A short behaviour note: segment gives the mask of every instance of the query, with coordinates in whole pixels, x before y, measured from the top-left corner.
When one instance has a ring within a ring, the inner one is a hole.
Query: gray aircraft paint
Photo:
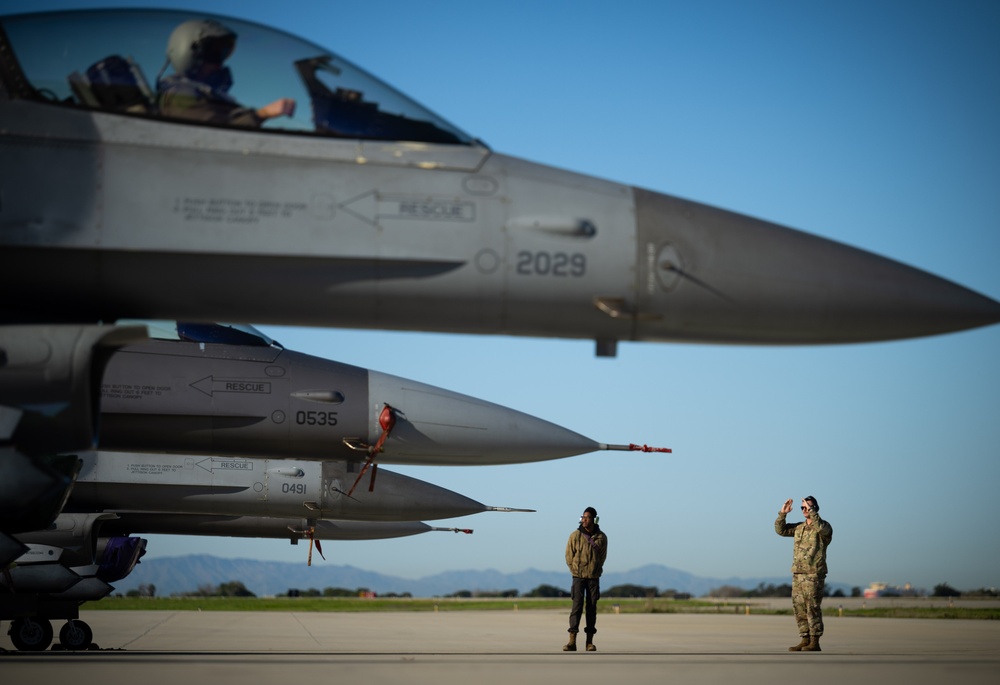
[[[599,450],[604,445],[564,428],[521,412],[434,386],[275,347],[244,346],[180,341],[155,340],[118,349],[109,359],[101,389],[101,448],[117,451],[168,452],[363,461],[368,453],[348,445],[375,445],[383,431],[377,420],[386,404],[396,412],[396,423],[375,460],[382,463],[441,465],[475,465],[519,463],[567,457]]]
[[[110,522],[104,527],[108,532],[142,534],[163,533],[167,534],[289,539],[293,541],[313,539],[328,540],[364,540],[385,539],[409,536],[431,532],[453,532],[473,533],[470,529],[436,527],[417,521],[342,521],[261,517],[233,517],[202,515],[160,514],[135,513],[121,516],[118,520]]]
[[[367,477],[351,496],[346,495],[361,472],[358,464],[345,462],[216,456],[101,452],[80,454],[83,464],[67,504],[68,511],[152,512],[336,519],[363,521],[406,521],[450,518],[490,511],[505,511],[510,509],[488,506],[445,488],[379,468],[375,489],[369,490]]]
[[[5,300],[5,320],[87,321],[142,317],[585,338],[612,344],[616,340],[687,341],[791,344],[881,340],[932,334],[995,322],[1000,318],[1000,304],[954,284],[890,260],[794,230],[700,204],[503,155],[469,139],[453,143],[338,138],[295,131],[219,128],[29,100],[13,81],[0,109],[6,199],[0,218],[0,286],[32,297]],[[187,13],[117,12],[73,14],[72,39],[86,45],[90,35],[82,26],[104,26],[112,17],[133,16],[135,30],[166,29],[190,17]],[[275,31],[272,43],[294,46],[300,58],[332,52]],[[11,35],[21,35],[31,18],[4,20]],[[269,29],[221,18],[240,27],[241,39]],[[73,70],[88,66],[69,62],[50,86]]]

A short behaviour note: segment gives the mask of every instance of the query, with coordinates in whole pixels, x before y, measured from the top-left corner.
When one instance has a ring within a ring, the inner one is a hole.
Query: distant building
[[[878,582],[872,582],[869,587],[863,591],[864,598],[891,597],[909,597],[922,596],[925,592],[912,587],[908,582],[902,587],[890,585],[886,583]]]

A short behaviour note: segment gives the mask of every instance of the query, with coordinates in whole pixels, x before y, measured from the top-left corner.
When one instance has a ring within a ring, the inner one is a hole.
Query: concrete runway
[[[808,677],[810,685],[877,682],[914,684],[951,682],[996,684],[1000,675],[1000,621],[854,618],[828,615],[821,653],[788,653],[787,646],[798,642],[792,617],[725,614],[600,614],[595,652],[562,653],[568,619],[563,611],[463,611],[431,613],[196,612],[83,611],[80,617],[91,625],[100,652],[0,652],[0,674],[5,682],[87,685],[181,685],[205,682],[214,684],[383,683],[510,685],[563,682],[626,685],[664,682],[770,684]],[[0,646],[12,648],[4,621]]]

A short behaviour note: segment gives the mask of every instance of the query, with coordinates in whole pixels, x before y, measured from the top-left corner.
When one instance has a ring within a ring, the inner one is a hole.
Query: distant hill
[[[258,596],[285,594],[291,587],[302,590],[313,588],[320,590],[329,587],[350,589],[367,588],[380,594],[408,592],[415,597],[431,597],[451,594],[461,590],[478,591],[499,591],[516,589],[521,595],[545,584],[569,590],[570,580],[566,572],[529,569],[515,573],[504,573],[494,570],[449,571],[417,579],[410,579],[386,575],[346,565],[331,565],[321,561],[310,566],[300,562],[282,562],[221,558],[208,555],[189,555],[143,560],[127,578],[114,583],[115,592],[123,594],[143,584],[154,584],[157,596],[167,596],[196,590],[202,586],[214,586],[231,581],[239,581]],[[750,589],[764,583],[777,585],[790,582],[790,577],[754,578],[709,578],[654,564],[622,572],[607,572],[602,579],[602,589],[622,584],[654,586],[661,591],[671,589],[701,597],[714,588],[729,585]],[[833,588],[847,587],[831,584]]]

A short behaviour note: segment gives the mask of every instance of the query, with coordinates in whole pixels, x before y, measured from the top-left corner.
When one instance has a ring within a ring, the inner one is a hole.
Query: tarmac
[[[789,653],[786,647],[799,641],[791,616],[748,615],[735,613],[703,614],[599,614],[596,652],[562,652],[568,622],[565,612],[531,610],[356,613],[167,611],[81,611],[81,618],[92,627],[98,651],[0,652],[2,682],[69,683],[76,685],[183,685],[196,682],[220,684],[379,683],[510,685],[566,683],[616,685],[655,683],[719,683],[727,681],[750,685],[808,679],[811,685],[856,683],[997,683],[1000,676],[1000,620],[894,619],[843,617],[828,611],[821,653]],[[12,650],[6,621],[0,629],[0,646]],[[57,635],[62,623],[52,622]]]

